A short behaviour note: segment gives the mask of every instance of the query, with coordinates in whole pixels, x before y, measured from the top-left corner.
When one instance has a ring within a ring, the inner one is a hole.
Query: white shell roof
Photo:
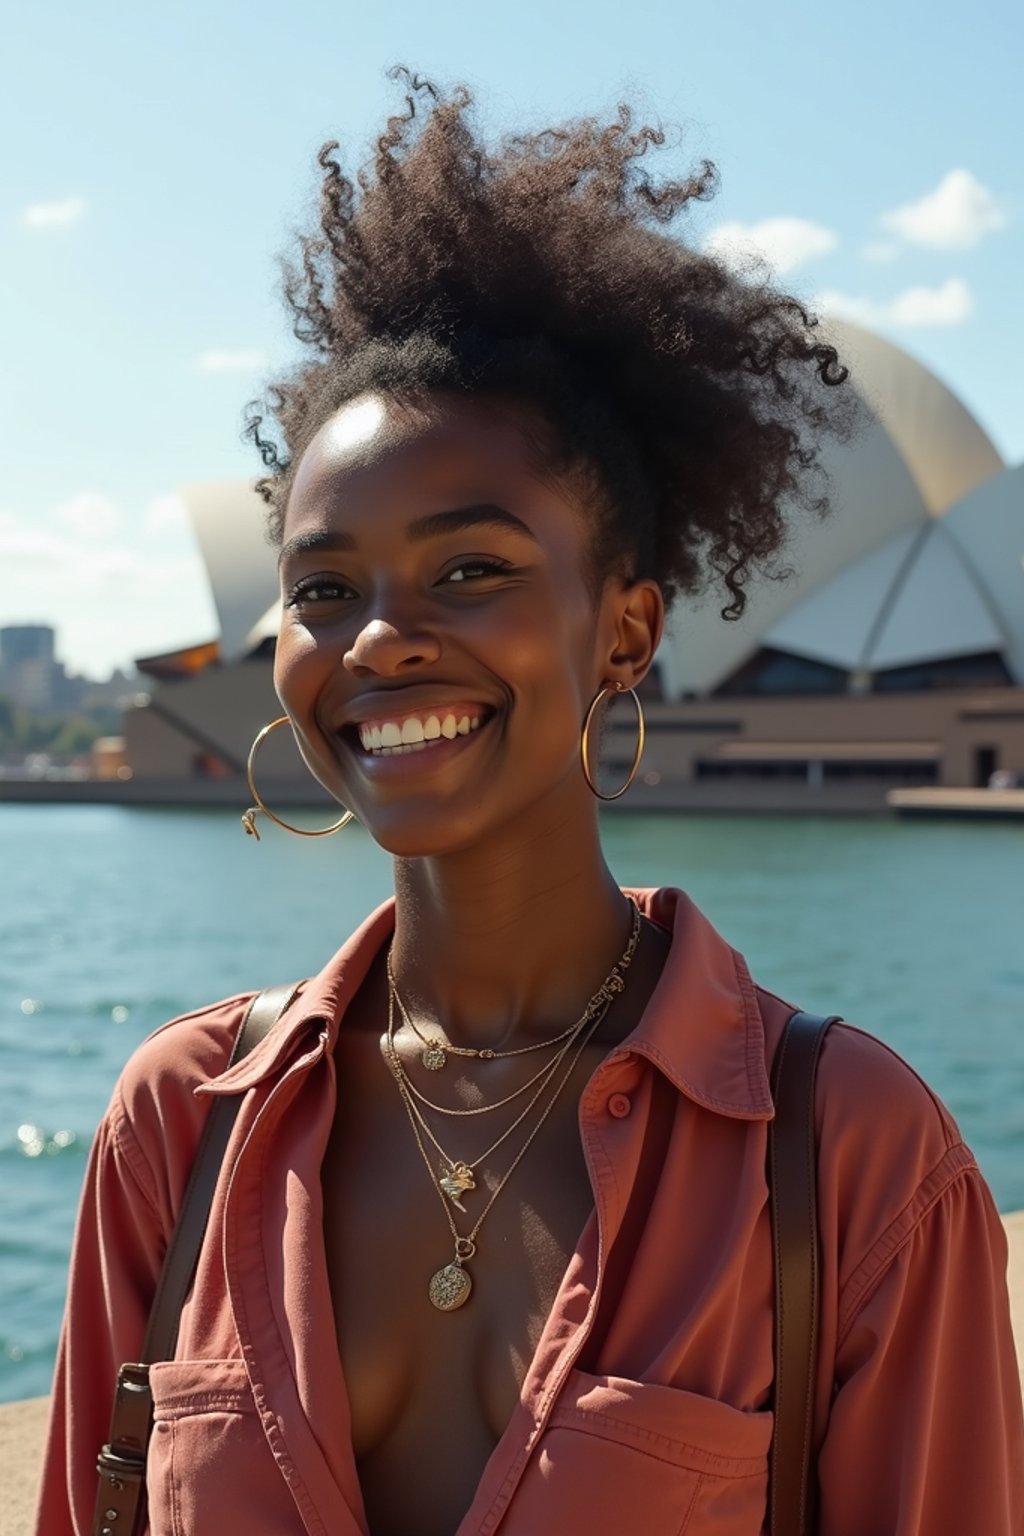
[[[890,343],[846,322],[831,320],[822,329],[850,367],[852,383],[867,407],[868,419],[850,444],[829,446],[823,458],[830,475],[833,510],[824,523],[802,518],[795,525],[783,561],[797,573],[786,581],[760,580],[750,585],[747,612],[737,624],[720,619],[724,598],[679,601],[674,610],[658,658],[668,696],[710,693],[781,629],[784,620],[828,584],[829,596],[811,621],[800,622],[801,653],[826,658],[835,637],[830,637],[834,578],[898,535],[920,531],[952,505],[1004,470],[1003,461],[988,436],[956,397],[922,365]],[[856,634],[856,613],[834,616],[846,629],[841,654],[847,654]],[[848,587],[842,599],[856,606],[856,590]],[[811,651],[811,630],[818,630]]]
[[[966,556],[980,589],[1006,636],[1004,655],[1014,680],[1024,685],[1024,464],[991,479],[951,508],[943,520],[943,527]]]
[[[931,515],[938,516],[959,499],[1005,467],[1003,459],[985,431],[949,388],[924,366],[890,342],[851,323],[831,319],[821,326],[839,350],[859,394],[883,424],[906,464]]]
[[[279,631],[282,617],[282,601],[278,597],[270,606],[245,637],[243,652],[250,653],[258,648],[265,640],[276,637]]]
[[[915,482],[887,433],[877,421],[869,421],[851,444],[829,446],[824,456],[830,473],[833,510],[824,521],[804,515],[795,523],[782,561],[798,574],[781,581],[760,580],[750,584],[746,613],[737,623],[720,618],[725,595],[703,598],[698,603],[684,597],[675,605],[658,658],[668,696],[710,693],[759,648],[763,635],[811,593],[897,532],[917,529],[928,521],[928,513]]]
[[[820,587],[763,636],[763,644],[849,670],[879,670],[947,657],[1005,650],[1006,636],[992,612],[966,560],[941,523],[930,522],[896,536]]]
[[[250,481],[210,482],[189,486],[181,490],[205,563],[220,626],[220,649],[224,660],[232,660],[252,649],[245,643],[253,624],[278,595],[277,554],[265,535],[267,509]]]
[[[861,665],[874,671],[930,660],[1003,650],[1006,638],[986,604],[966,562],[940,525],[931,527],[899,575],[878,615],[878,622]]]

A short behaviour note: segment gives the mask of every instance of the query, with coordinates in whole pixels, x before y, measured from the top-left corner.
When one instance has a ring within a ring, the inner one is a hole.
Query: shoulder
[[[161,1026],[143,1041],[130,1056],[115,1086],[113,1109],[122,1111],[132,1122],[174,1099],[193,1099],[196,1087],[225,1071],[240,1026],[254,993],[247,992],[209,1005],[174,1019]]]
[[[129,1058],[118,1079],[96,1139],[100,1157],[96,1176],[117,1182],[130,1173],[169,1230],[192,1166],[200,1137],[212,1104],[210,1095],[196,1093],[197,1087],[224,1072],[239,1028],[253,994],[245,992],[169,1021],[144,1040]]]
[[[937,1159],[962,1141],[960,1130],[945,1104],[915,1069],[892,1048],[861,1027],[841,1018],[829,1028],[822,1046],[816,1086],[817,1130],[823,1149],[839,1152],[850,1138],[888,1148],[890,1155],[914,1146],[924,1159]],[[794,1006],[758,987],[758,1001],[765,1027],[766,1059],[770,1070],[781,1034]]]
[[[833,1211],[837,1227],[846,1234],[850,1256],[869,1247],[899,1221],[908,1234],[955,1182],[977,1172],[976,1163],[951,1113],[934,1090],[895,1051],[865,1031],[845,1022],[832,1026],[821,1051],[816,1105],[819,1151],[819,1180],[822,1202]]]
[[[212,1095],[195,1091],[226,1069],[236,1034],[254,993],[244,993],[176,1018],[157,1029],[133,1051],[116,1081],[93,1140],[80,1216],[85,1211],[120,1213],[120,1227],[135,1228],[146,1222],[166,1238],[171,1232],[192,1169],[198,1144],[214,1100]]]
[[[864,1029],[843,1019],[830,1028],[823,1044],[819,1067],[817,1109],[822,1138],[845,1127],[848,1135],[869,1120],[872,1140],[908,1152],[913,1145],[927,1160],[935,1160],[963,1141],[959,1127],[941,1098],[899,1053]]]
[[[823,1241],[833,1249],[840,1278],[848,1274],[871,1252],[896,1251],[955,1184],[980,1178],[975,1160],[952,1114],[932,1087],[896,1051],[860,1027],[843,1020],[830,1027],[822,1047],[816,1086],[816,1125],[818,1153],[819,1217]],[[791,1008],[773,995],[763,992],[759,997],[765,1023],[769,1062]]]

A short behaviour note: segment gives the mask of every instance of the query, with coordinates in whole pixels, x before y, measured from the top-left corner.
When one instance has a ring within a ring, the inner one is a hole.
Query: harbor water
[[[390,888],[390,862],[356,825],[321,843],[268,830],[259,846],[243,836],[235,813],[118,806],[0,806],[0,1400],[47,1391],[60,1319],[74,1213],[91,1136],[125,1057],[146,1034],[171,1016],[234,993],[314,972]],[[841,1014],[892,1044],[934,1086],[956,1115],[1004,1212],[1024,1207],[1024,826],[858,819],[616,815],[605,822],[609,862],[624,885],[681,885],[746,958],[757,980],[810,1010]]]

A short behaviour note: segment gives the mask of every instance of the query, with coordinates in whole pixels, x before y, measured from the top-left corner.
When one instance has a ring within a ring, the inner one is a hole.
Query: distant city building
[[[56,630],[51,626],[40,624],[23,624],[0,627],[0,695],[32,714],[71,713],[83,708],[120,705],[134,685],[124,672],[115,670],[107,681],[100,682],[68,673],[64,665],[56,657]]]
[[[0,630],[0,665],[6,668],[28,661],[54,661],[56,632],[50,625],[9,625]]]
[[[866,424],[853,441],[827,450],[833,512],[829,519],[797,518],[784,562],[798,573],[790,580],[756,582],[742,621],[724,622],[715,599],[677,603],[647,693],[651,726],[642,779],[630,797],[634,804],[783,804],[813,795],[823,807],[883,805],[886,789],[900,784],[984,785],[993,773],[1024,770],[1024,465],[1010,470],[981,426],[943,383],[898,347],[851,324],[828,323],[865,409]],[[221,628],[215,642],[138,663],[154,683],[149,707],[131,711],[126,720],[127,754],[135,776],[173,779],[241,775],[255,730],[279,712],[270,673],[279,615],[274,551],[264,541],[264,507],[249,483],[193,487],[183,493],[204,556]],[[297,794],[309,780],[289,742],[270,739],[260,774]],[[608,748],[629,763],[628,727],[613,724]]]
[[[45,625],[25,624],[0,627],[0,692],[22,708],[34,712],[45,712],[53,709],[65,675],[63,667],[55,658],[55,629]]]

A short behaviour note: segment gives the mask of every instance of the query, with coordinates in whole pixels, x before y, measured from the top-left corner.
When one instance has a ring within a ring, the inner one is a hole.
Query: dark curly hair
[[[828,496],[819,453],[824,436],[848,430],[850,392],[825,389],[847,379],[834,348],[815,337],[816,318],[760,276],[742,278],[667,232],[678,216],[716,191],[717,171],[707,160],[688,178],[655,180],[644,162],[648,151],[665,143],[661,129],[635,125],[626,105],[608,125],[589,118],[485,148],[470,124],[471,95],[464,87],[447,94],[403,69],[391,73],[405,85],[405,111],[389,119],[371,161],[352,181],[341,169],[335,142],[324,144],[318,228],[298,238],[298,260],[284,263],[284,295],[307,360],[247,407],[245,431],[269,472],[257,485],[270,509],[270,535],[279,542],[294,468],[319,427],[343,403],[370,389],[413,400],[431,391],[466,392],[528,406],[542,427],[541,446],[549,466],[578,477],[595,520],[594,573],[599,580],[614,570],[657,580],[668,599],[722,580],[730,597],[722,616],[738,619],[746,602],[744,587],[755,569],[774,574],[793,510],[827,511]]]

